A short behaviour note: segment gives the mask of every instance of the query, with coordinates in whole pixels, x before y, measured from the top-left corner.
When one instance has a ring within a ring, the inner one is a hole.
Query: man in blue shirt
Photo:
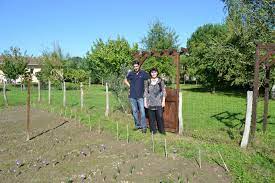
[[[130,86],[129,100],[131,104],[135,125],[135,129],[142,129],[142,133],[146,133],[146,122],[144,104],[144,96],[143,98],[144,90],[144,81],[148,79],[149,79],[149,74],[142,70],[140,70],[140,65],[139,63],[136,59],[133,63],[133,68],[134,70],[129,72],[127,75],[127,79],[124,80],[124,82],[129,88]],[[140,120],[139,122],[138,111],[140,114]]]

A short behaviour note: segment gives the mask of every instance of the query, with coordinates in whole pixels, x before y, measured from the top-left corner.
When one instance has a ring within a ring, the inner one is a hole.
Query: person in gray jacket
[[[158,128],[159,133],[164,134],[165,134],[164,124],[163,115],[163,109],[165,106],[165,101],[166,93],[164,81],[160,78],[158,76],[158,71],[156,68],[152,68],[149,73],[151,78],[145,81],[144,86],[144,104],[145,108],[147,108],[149,116],[149,124],[151,133],[156,134]],[[156,128],[156,123],[157,124],[157,130]]]

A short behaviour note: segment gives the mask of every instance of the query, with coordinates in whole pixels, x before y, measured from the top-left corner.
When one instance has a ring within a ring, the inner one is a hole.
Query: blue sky
[[[180,45],[184,48],[187,40],[196,29],[200,26],[207,23],[222,23],[225,19],[224,4],[219,0],[142,0],[80,0],[0,0],[0,53],[12,46],[16,46],[27,51],[27,54],[37,56],[41,54],[43,50],[52,48],[53,42],[58,42],[65,53],[69,53],[72,56],[83,56],[89,51],[92,44],[97,38],[102,38],[103,40],[114,39],[119,35],[125,37],[131,44],[135,42],[140,42],[148,30],[148,25],[158,18],[161,21],[166,25],[174,29],[180,37]]]

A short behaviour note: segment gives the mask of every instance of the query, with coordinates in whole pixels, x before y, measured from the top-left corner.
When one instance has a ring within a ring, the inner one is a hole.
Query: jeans
[[[161,107],[157,108],[157,110],[152,110],[150,109],[148,110],[149,114],[149,119],[150,131],[154,133],[155,134],[157,132],[156,127],[156,123],[157,121],[157,126],[159,133],[165,134],[164,124],[163,115],[163,109],[164,108]]]
[[[136,129],[137,128],[141,128],[146,129],[147,126],[146,125],[145,111],[144,104],[144,99],[142,98],[134,99],[136,98],[129,98],[130,103],[131,103],[133,117],[134,119]],[[140,114],[140,121],[139,118],[139,112]]]

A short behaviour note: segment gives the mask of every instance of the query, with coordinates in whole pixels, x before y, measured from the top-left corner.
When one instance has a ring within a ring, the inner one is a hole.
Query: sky
[[[225,19],[224,3],[220,0],[134,0],[52,0],[0,0],[0,53],[8,49],[12,46],[16,46],[27,52],[28,55],[39,56],[43,51],[52,49],[54,42],[59,44],[65,54],[67,53],[71,56],[85,56],[90,49],[94,41],[99,38],[105,41],[109,39],[116,39],[118,35],[127,39],[130,44],[139,43],[146,34],[150,24],[157,20],[159,20],[176,31],[179,36],[180,46],[185,48],[187,40],[198,27],[208,23],[223,23]]]

